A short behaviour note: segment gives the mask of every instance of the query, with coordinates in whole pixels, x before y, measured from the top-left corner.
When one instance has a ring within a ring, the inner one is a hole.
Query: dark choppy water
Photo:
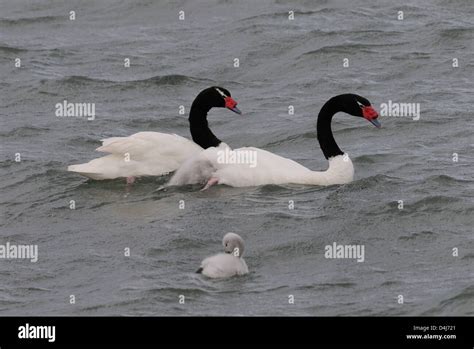
[[[474,195],[472,118],[474,6],[471,0],[372,1],[350,1],[350,5],[331,1],[85,1],[0,1],[1,194],[1,243],[38,244],[40,261],[0,260],[0,315],[253,315],[474,315],[473,252]],[[217,187],[202,193],[195,187],[174,188],[164,192],[154,192],[167,178],[140,179],[128,194],[122,181],[92,182],[65,171],[66,165],[91,160],[100,138],[155,130],[189,136],[186,116],[178,115],[178,105],[188,106],[201,89],[216,84],[229,88],[247,115],[242,118],[223,110],[213,110],[210,119],[214,133],[233,147],[253,145],[287,156],[315,170],[327,166],[315,138],[315,116],[326,99],[339,93],[354,92],[369,98],[376,107],[389,100],[421,103],[421,119],[382,117],[383,129],[346,115],[336,116],[333,127],[338,144],[352,156],[357,175],[353,184],[323,188],[287,185],[246,188]],[[193,273],[203,258],[220,250],[221,237],[228,231],[238,232],[246,241],[246,260],[252,273],[244,277],[218,281],[206,280]],[[66,99],[73,102],[96,102],[96,120],[55,117],[54,105]],[[365,262],[324,259],[324,246],[333,243],[365,245]],[[76,10],[76,21],[68,21],[69,10]],[[179,10],[185,10],[186,21],[177,21]],[[288,105],[295,105],[296,115],[287,115]],[[295,10],[295,21],[288,21],[288,10]],[[22,68],[14,68],[15,57],[22,59]],[[130,57],[132,66],[125,70],[123,60]],[[404,11],[405,20],[397,21],[397,11]],[[240,58],[240,68],[233,68],[233,58]],[[76,200],[76,210],[69,210],[69,200]],[[178,200],[185,200],[185,210],[178,210]],[[343,57],[350,60],[349,68],[342,68]],[[295,305],[287,304],[289,294],[295,296]],[[186,297],[185,305],[177,303],[179,294]],[[125,247],[131,248],[131,257],[123,257]],[[452,58],[459,58],[459,68],[452,67]],[[397,295],[404,295],[404,305],[397,304]],[[404,210],[398,210],[397,200],[404,200]],[[22,162],[14,162],[15,153],[21,153]],[[295,210],[288,210],[288,201],[294,200]],[[459,257],[451,256],[454,247],[459,248]],[[459,162],[452,162],[453,153],[458,153]],[[77,304],[68,304],[73,293]]]

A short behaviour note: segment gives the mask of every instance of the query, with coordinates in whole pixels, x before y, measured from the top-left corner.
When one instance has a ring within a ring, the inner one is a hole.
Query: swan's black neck
[[[221,142],[212,132],[209,128],[207,118],[208,113],[211,108],[200,106],[193,103],[190,112],[189,118],[190,126],[190,130],[192,137],[193,141],[205,149],[212,147],[217,147]]]
[[[341,111],[337,98],[332,98],[326,102],[319,113],[317,121],[317,135],[320,146],[324,156],[328,159],[335,156],[344,154],[338,146],[335,141],[331,128],[331,122],[333,117],[337,112]]]

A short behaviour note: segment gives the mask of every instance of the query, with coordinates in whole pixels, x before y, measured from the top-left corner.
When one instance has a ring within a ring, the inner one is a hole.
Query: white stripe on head
[[[228,96],[222,91],[218,88],[217,87],[215,88],[217,91],[223,98],[227,98]]]

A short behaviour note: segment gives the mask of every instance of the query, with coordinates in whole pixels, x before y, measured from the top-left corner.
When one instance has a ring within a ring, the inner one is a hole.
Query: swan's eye
[[[367,107],[361,103],[360,102],[356,100],[356,101],[360,108],[362,108]]]

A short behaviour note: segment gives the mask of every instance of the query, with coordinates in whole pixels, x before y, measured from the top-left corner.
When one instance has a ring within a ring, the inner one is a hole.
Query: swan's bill
[[[242,114],[241,110],[236,107],[232,107],[234,108],[227,108],[234,112],[240,115],[242,115]]]
[[[240,115],[243,113],[236,107],[237,103],[234,99],[230,97],[226,97],[225,99],[224,97],[225,103],[225,107],[234,112]]]
[[[223,91],[216,87],[215,89],[224,99],[225,103],[225,107],[234,112],[240,115],[243,113],[235,106],[238,104],[232,97],[226,95]]]
[[[381,128],[381,124],[380,123],[377,119],[378,117],[378,113],[373,107],[369,105],[370,106],[365,106],[361,107],[363,117],[372,123],[372,124],[378,128]]]
[[[369,121],[375,126],[378,128],[381,128],[382,125],[381,124],[377,119],[370,119]]]

